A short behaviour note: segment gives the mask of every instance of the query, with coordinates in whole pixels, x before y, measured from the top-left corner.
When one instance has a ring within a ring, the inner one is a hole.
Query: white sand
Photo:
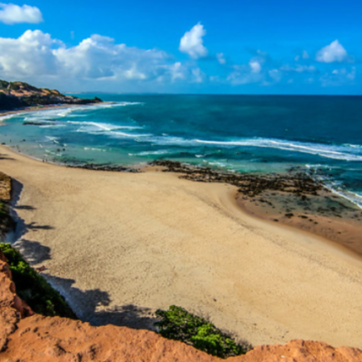
[[[177,175],[154,172],[138,174],[98,172],[66,168],[42,163],[14,153],[0,146],[0,153],[12,159],[0,159],[0,169],[24,185],[18,205],[31,206],[36,209],[17,209],[18,214],[28,225],[34,223],[23,236],[22,247],[28,257],[46,255],[49,249],[51,259],[39,262],[48,268],[48,274],[60,278],[57,282],[58,287],[67,293],[69,302],[82,318],[98,324],[102,321],[131,324],[127,319],[140,308],[164,309],[173,303],[208,317],[218,326],[247,339],[253,344],[282,343],[295,338],[322,340],[335,346],[346,345],[362,348],[362,261],[332,244],[311,235],[255,219],[245,214],[237,207],[233,198],[235,188],[229,185],[197,183],[178,179]],[[126,305],[134,305],[134,311],[124,312]],[[101,299],[109,302],[109,306],[102,306]],[[50,225],[53,229],[33,227]]]

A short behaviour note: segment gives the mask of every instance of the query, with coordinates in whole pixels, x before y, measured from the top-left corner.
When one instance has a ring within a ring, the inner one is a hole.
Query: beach
[[[79,107],[79,105],[61,104],[63,105],[53,105],[37,106],[25,107],[21,109],[19,109],[8,111],[0,111],[0,126],[1,124],[2,118],[5,117],[23,113],[34,112],[50,110],[55,109],[62,109],[72,107]]]
[[[34,266],[46,266],[45,277],[65,296],[70,305],[81,319],[95,325],[112,323],[140,328],[150,327],[155,309],[166,309],[173,303],[208,318],[217,326],[255,344],[283,343],[296,338],[322,340],[336,347],[344,345],[362,348],[360,322],[362,315],[362,264],[359,256],[345,248],[318,236],[270,221],[258,219],[244,212],[236,202],[236,186],[213,183],[201,183],[180,179],[178,174],[160,172],[156,167],[141,173],[104,172],[63,167],[38,161],[0,146],[0,169],[14,179],[17,196],[15,210],[19,218],[20,240],[15,244]]]

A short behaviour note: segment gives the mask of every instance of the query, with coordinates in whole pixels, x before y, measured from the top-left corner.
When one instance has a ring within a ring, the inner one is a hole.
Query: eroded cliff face
[[[34,313],[16,294],[15,286],[11,278],[11,272],[4,256],[0,250],[0,362],[37,362],[60,361],[65,362],[82,361],[105,361],[109,362],[136,361],[180,361],[206,361],[210,362],[222,360],[206,354],[180,342],[168,340],[153,332],[144,330],[135,330],[124,327],[109,326],[94,327],[80,321],[57,317],[45,317]],[[321,342],[296,340],[283,345],[259,346],[243,356],[228,358],[229,362],[257,362],[266,361],[311,362],[315,361],[322,362],[332,361],[337,362],[362,361],[362,351],[355,348],[343,347],[336,349]]]

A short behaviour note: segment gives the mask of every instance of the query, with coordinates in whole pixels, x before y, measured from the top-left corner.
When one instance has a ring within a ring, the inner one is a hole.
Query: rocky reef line
[[[156,160],[150,164],[164,172],[179,173],[181,178],[197,182],[206,182],[226,183],[237,187],[235,198],[237,203],[243,210],[252,215],[268,221],[280,223],[307,231],[334,242],[362,256],[361,237],[362,211],[350,201],[332,192],[312,174],[308,174],[304,169],[295,167],[282,174],[275,174],[227,172],[207,167],[200,167],[169,160]]]

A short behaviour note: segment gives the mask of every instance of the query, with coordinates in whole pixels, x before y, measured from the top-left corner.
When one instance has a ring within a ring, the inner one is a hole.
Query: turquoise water
[[[362,97],[296,96],[186,95],[118,95],[96,95],[113,104],[108,104],[33,112],[5,118],[0,129],[0,142],[4,142],[33,157],[59,163],[110,163],[126,165],[142,164],[155,159],[173,159],[194,164],[244,172],[280,172],[294,166],[301,167],[324,181],[330,187],[362,207]],[[23,125],[28,122],[37,123],[34,125]]]

